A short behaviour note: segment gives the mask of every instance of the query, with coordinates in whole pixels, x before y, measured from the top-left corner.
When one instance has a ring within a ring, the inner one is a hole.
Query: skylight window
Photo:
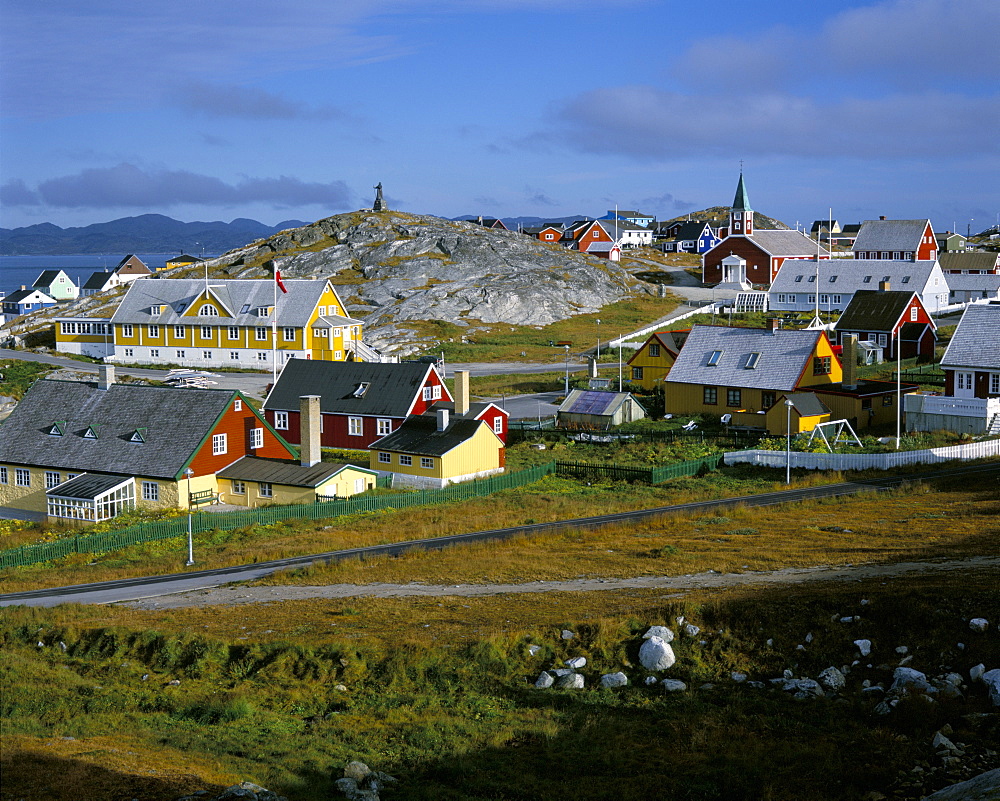
[[[872,279],[872,275],[868,275],[863,277],[863,283],[870,283]]]
[[[808,280],[810,283],[815,282],[817,276],[811,275]]]
[[[832,275],[829,279],[830,283],[835,283],[837,280],[838,276],[836,275]]]
[[[886,275],[882,277],[882,282],[889,282],[892,276]]]
[[[248,314],[251,308],[251,304],[248,303],[243,305],[241,309],[240,314]]]
[[[364,397],[370,386],[370,382],[360,382],[353,392],[352,395],[353,397],[358,398]]]
[[[755,369],[757,366],[761,356],[761,352],[751,352],[748,356],[745,366],[745,369]]]
[[[98,439],[99,430],[97,426],[92,425],[88,426],[83,435],[84,438],[91,439]]]
[[[906,275],[908,276],[903,276],[901,283],[905,284],[910,282],[910,280],[911,276]]]
[[[802,282],[803,276],[801,275],[797,275],[795,279],[795,282]]]
[[[721,359],[723,352],[722,350],[714,350],[711,354],[708,360],[707,365],[713,367],[718,365]]]

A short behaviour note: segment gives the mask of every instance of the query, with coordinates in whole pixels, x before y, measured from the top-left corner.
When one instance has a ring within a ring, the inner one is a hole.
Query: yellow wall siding
[[[486,424],[478,427],[474,436],[450,451],[442,457],[430,457],[433,461],[432,467],[428,468],[421,467],[421,455],[412,454],[412,465],[401,465],[399,460],[400,453],[390,452],[391,463],[378,462],[378,451],[374,450],[370,451],[370,466],[372,470],[388,471],[410,475],[444,479],[499,469],[502,463],[501,456],[502,444]]]
[[[218,478],[218,488],[221,502],[230,504],[254,507],[271,504],[315,503],[317,495],[330,497],[334,496],[345,498],[356,494],[355,479],[361,479],[365,482],[362,492],[375,487],[376,476],[367,471],[348,468],[322,484],[314,488],[272,484],[272,497],[261,496],[259,492],[259,482],[243,481],[246,492],[240,495],[233,491],[233,480]]]
[[[0,506],[8,506],[25,511],[46,512],[47,508],[45,481],[46,472],[59,472],[60,481],[66,481],[71,473],[80,475],[87,471],[77,470],[71,471],[32,467],[22,467],[30,472],[30,487],[24,487],[16,485],[16,465],[6,465],[8,474],[7,483],[0,483]],[[176,483],[167,479],[151,479],[135,476],[136,505],[145,508],[186,508],[186,489],[182,492]],[[143,499],[143,481],[154,481],[158,486],[159,501],[148,501]],[[192,490],[209,489],[209,486],[199,486],[199,479],[192,479]],[[210,477],[212,486],[214,489],[214,477]]]
[[[668,380],[663,384],[665,391],[665,413],[688,415],[702,414],[721,415],[738,411],[754,413],[763,409],[763,395],[769,391],[775,399],[781,394],[770,390],[711,385],[672,383]],[[741,404],[737,407],[727,406],[727,393],[728,389],[741,389]],[[717,404],[704,404],[704,386],[716,386]]]
[[[657,388],[668,373],[674,362],[674,356],[664,346],[660,345],[660,355],[655,357],[649,355],[649,347],[650,343],[646,343],[629,361],[629,378],[632,374],[631,368],[642,368],[643,374],[641,379],[630,379],[647,390]]]
[[[786,432],[786,425],[788,421],[788,413],[783,402],[779,402],[765,415],[766,428],[770,434],[784,436]],[[829,422],[831,418],[829,414],[806,416],[800,416],[793,407],[790,414],[791,420],[791,435],[812,431],[820,423]]]

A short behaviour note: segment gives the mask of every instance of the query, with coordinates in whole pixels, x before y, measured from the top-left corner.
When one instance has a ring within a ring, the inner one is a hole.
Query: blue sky
[[[66,227],[153,212],[185,220],[311,220],[371,205],[374,184],[381,181],[391,208],[443,216],[599,216],[617,204],[666,218],[731,201],[742,161],[753,208],[793,225],[833,214],[844,223],[874,217],[931,218],[937,228],[980,229],[997,222],[1000,208],[1000,4],[997,0],[843,0],[837,3],[634,0],[243,0],[179,0],[151,5],[121,0],[0,0],[0,225],[7,228],[48,221]]]

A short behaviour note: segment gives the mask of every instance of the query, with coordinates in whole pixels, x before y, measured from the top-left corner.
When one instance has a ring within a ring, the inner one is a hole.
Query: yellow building
[[[631,370],[630,377],[633,384],[637,384],[648,390],[656,389],[669,372],[680,350],[680,344],[670,331],[654,332],[627,362]]]
[[[233,367],[248,369],[271,369],[293,358],[338,361],[377,361],[381,355],[362,341],[362,322],[349,317],[333,285],[324,280],[289,280],[282,282],[287,292],[278,292],[273,280],[235,280],[208,282],[201,279],[165,279],[134,281],[111,319],[112,362],[148,364],[174,364],[196,368]],[[67,318],[56,326],[56,350],[81,353],[81,327],[87,318]],[[105,325],[106,320],[90,322]]]
[[[765,413],[766,429],[770,434],[784,436],[789,430],[793,436],[802,433],[812,431],[818,424],[830,422],[831,416],[830,410],[815,393],[808,392],[799,392],[795,393],[785,393],[778,397],[777,402]],[[790,405],[786,405],[787,400]]]
[[[504,472],[504,444],[489,424],[482,420],[451,414],[447,409],[437,409],[422,415],[409,418],[394,432],[374,442],[369,448],[371,469],[383,474],[393,474],[393,485],[435,488]]]
[[[253,457],[244,457],[218,472],[218,500],[223,503],[253,507],[275,504],[314,503],[319,499],[345,498],[374,488],[377,477],[376,471],[348,464],[320,463],[307,467],[294,460],[264,459]]]
[[[809,330],[757,329],[697,325],[692,330],[664,383],[665,412],[676,415],[717,415],[722,423],[735,427],[769,430],[769,412],[782,394],[795,392],[808,386],[810,391],[841,382],[841,365],[824,331]]]
[[[81,317],[59,317],[54,319],[57,350],[61,352],[88,356],[92,358],[102,359],[114,355],[114,342],[109,318]]]

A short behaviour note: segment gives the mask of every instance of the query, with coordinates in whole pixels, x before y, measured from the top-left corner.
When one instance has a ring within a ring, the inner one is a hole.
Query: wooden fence
[[[197,533],[214,530],[231,530],[253,525],[266,525],[290,519],[326,519],[344,515],[388,509],[397,509],[473,498],[488,495],[498,491],[528,485],[555,471],[555,463],[551,462],[511,474],[502,474],[434,490],[422,490],[400,494],[361,496],[332,501],[260,508],[218,513],[197,512],[192,517],[192,532]],[[0,569],[40,563],[78,553],[104,553],[140,544],[186,535],[188,522],[187,515],[165,520],[144,522],[121,530],[98,534],[78,535],[53,542],[24,546],[0,551]]]
[[[648,468],[588,463],[558,461],[554,463],[556,474],[566,474],[582,477],[603,477],[621,481],[638,481],[651,484],[657,484],[675,478],[693,476],[705,470],[716,470],[722,461],[722,453],[710,456],[664,466],[648,467]]]

